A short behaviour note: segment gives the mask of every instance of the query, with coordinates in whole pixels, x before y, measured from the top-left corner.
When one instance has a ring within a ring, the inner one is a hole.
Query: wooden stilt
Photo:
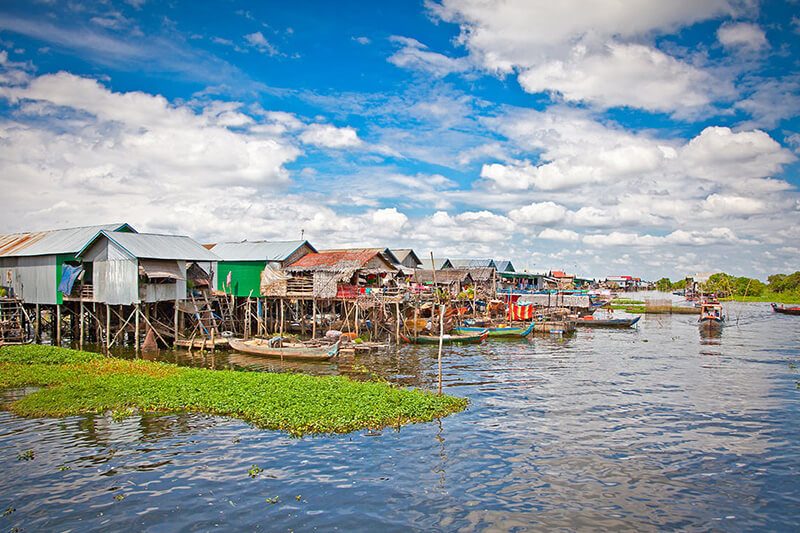
[[[284,301],[282,297],[279,302],[280,308],[280,336],[284,336]]]
[[[355,310],[355,333],[357,337],[360,335],[359,320],[359,310],[358,301],[354,302]]]
[[[84,324],[83,301],[83,296],[81,296],[80,311],[81,309],[80,324],[80,339],[78,342],[78,347],[83,351],[83,339],[85,331],[84,330]]]
[[[173,330],[174,336],[173,348],[178,340],[179,336],[179,301],[176,299],[174,302]]]
[[[140,312],[139,305],[137,302],[135,305],[135,327],[134,341],[135,347],[135,353],[138,354],[140,347]]]
[[[396,322],[396,344],[400,345],[400,328],[401,322],[400,311],[400,307],[399,302],[395,302]]]
[[[55,330],[55,341],[57,346],[61,346],[61,305],[56,304],[56,315],[54,328]]]
[[[106,328],[105,333],[106,343],[106,352],[108,352],[110,348],[111,337],[110,332],[111,314],[110,309],[110,305],[106,304],[105,308],[106,316]]]
[[[40,331],[41,322],[40,305],[36,303],[35,310],[35,327],[34,338],[37,343],[41,342],[41,338]]]
[[[317,310],[316,299],[312,299],[312,338],[316,338],[317,322]]]

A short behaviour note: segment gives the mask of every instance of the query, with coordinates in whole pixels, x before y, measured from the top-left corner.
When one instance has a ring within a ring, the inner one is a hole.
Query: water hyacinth
[[[356,382],[344,377],[318,377],[300,374],[286,374],[189,368],[165,363],[137,360],[124,360],[91,353],[46,346],[29,345],[0,348],[0,388],[17,388],[34,385],[42,388],[4,407],[21,416],[60,416],[110,412],[118,419],[136,412],[196,412],[240,418],[258,427],[285,431],[296,436],[318,433],[343,433],[366,428],[376,428],[428,421],[463,410],[468,402],[464,399],[417,390],[408,390],[383,382]]]

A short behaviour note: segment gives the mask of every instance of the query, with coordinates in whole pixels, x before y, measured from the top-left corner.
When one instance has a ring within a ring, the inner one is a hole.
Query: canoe
[[[338,341],[334,344],[330,346],[314,347],[310,347],[297,343],[283,343],[280,345],[272,345],[269,340],[257,339],[248,340],[236,339],[229,339],[229,344],[231,348],[239,352],[246,354],[280,358],[311,360],[322,361],[330,359],[338,355],[340,344]]]
[[[775,312],[783,314],[792,315],[800,315],[800,306],[790,307],[787,308],[783,305],[779,306],[775,303],[771,303],[772,307]]]
[[[447,334],[442,337],[442,344],[478,344],[484,341],[489,335],[489,331],[484,329],[480,334],[466,335],[451,335]],[[400,337],[404,342],[414,344],[433,344],[438,345],[440,337],[438,336],[414,336],[408,337],[401,334]]]
[[[637,316],[629,319],[625,318],[613,319],[595,319],[593,318],[589,319],[585,318],[576,320],[575,322],[576,326],[583,327],[612,328],[626,328],[634,325],[642,318]]]
[[[452,330],[456,335],[472,335],[479,334],[488,329],[489,337],[514,338],[525,338],[533,332],[535,323],[531,322],[527,327],[492,327],[486,328],[465,326],[457,327]]]

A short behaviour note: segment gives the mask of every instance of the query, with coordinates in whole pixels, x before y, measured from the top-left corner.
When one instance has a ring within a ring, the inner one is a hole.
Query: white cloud
[[[351,127],[338,127],[327,124],[310,124],[300,136],[301,141],[305,143],[321,147],[342,149],[347,148],[360,147],[362,144],[355,129]]]
[[[565,229],[559,230],[551,228],[547,228],[538,233],[538,238],[548,240],[571,241],[576,241],[580,238],[578,233],[571,230]]]
[[[460,24],[461,32],[459,39],[469,50],[471,60],[487,70],[503,74],[520,73],[520,84],[530,92],[548,91],[560,93],[569,101],[586,101],[601,107],[626,106],[685,114],[688,108],[706,105],[715,97],[723,98],[731,94],[731,87],[718,76],[714,79],[696,66],[665,54],[649,43],[655,35],[674,32],[678,28],[715,17],[747,12],[752,6],[737,0],[713,0],[705,2],[644,0],[583,2],[579,0],[552,2],[545,0],[510,0],[502,2],[487,2],[479,0],[444,0],[439,4],[430,4],[432,12],[443,20]]]
[[[706,246],[712,244],[745,242],[754,244],[748,241],[743,241],[736,236],[733,231],[725,227],[715,227],[705,231],[692,231],[676,230],[664,236],[651,235],[647,234],[641,235],[636,233],[615,231],[608,234],[598,234],[586,235],[581,239],[585,243],[592,246],[623,246],[652,247],[674,245],[697,246]]]
[[[263,34],[259,31],[244,36],[245,41],[252,47],[256,48],[260,52],[273,56],[278,54],[278,50],[265,38]]]
[[[356,37],[352,37],[352,40],[362,45],[367,45],[371,43],[371,39],[365,36],[360,36]]]
[[[717,37],[720,43],[726,48],[739,49],[743,49],[755,51],[770,47],[764,31],[758,24],[750,23],[725,23],[717,31]]]
[[[709,215],[716,216],[739,215],[752,215],[771,212],[776,207],[767,205],[767,203],[757,198],[728,195],[719,194],[715,193],[707,197],[702,203],[702,207]]]
[[[509,217],[516,222],[523,225],[531,224],[532,225],[548,225],[563,221],[567,215],[568,211],[564,206],[549,201],[547,202],[532,203],[517,209],[509,211]]]
[[[414,70],[430,73],[438,77],[443,77],[449,74],[468,70],[470,66],[466,58],[452,58],[439,53],[429,51],[427,46],[416,40],[408,37],[393,36],[390,40],[402,46],[387,60],[398,67]]]
[[[527,92],[559,92],[567,102],[591,102],[602,107],[626,107],[639,108],[655,111],[685,113],[687,108],[697,108],[708,105],[715,100],[733,95],[732,87],[702,70],[677,60],[654,48],[638,44],[626,44],[611,42],[601,52],[592,53],[583,46],[576,46],[568,59],[545,62],[521,72],[518,79],[521,85]]]

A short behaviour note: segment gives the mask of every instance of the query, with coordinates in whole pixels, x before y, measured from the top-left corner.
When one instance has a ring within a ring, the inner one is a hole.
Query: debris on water
[[[248,471],[248,473],[249,477],[254,478],[255,478],[261,474],[264,470],[256,465],[255,464],[250,467]]]
[[[114,495],[114,500],[119,501],[121,501],[125,499],[125,495],[123,494],[118,494]]]
[[[302,497],[301,495],[297,495],[296,497],[295,495],[295,499],[298,501],[301,501]]]
[[[35,457],[35,453],[33,449],[29,449],[25,451],[18,454],[17,457],[18,460],[22,460],[29,461],[34,459]]]
[[[62,465],[58,467],[58,470],[64,472],[62,471],[67,471],[71,470],[71,467],[67,465]]]
[[[279,502],[279,496],[275,496],[271,498],[266,498],[265,501],[270,504],[275,504]]]
[[[16,511],[17,510],[13,507],[9,507],[3,512],[2,516],[4,516],[4,517],[9,515]]]

